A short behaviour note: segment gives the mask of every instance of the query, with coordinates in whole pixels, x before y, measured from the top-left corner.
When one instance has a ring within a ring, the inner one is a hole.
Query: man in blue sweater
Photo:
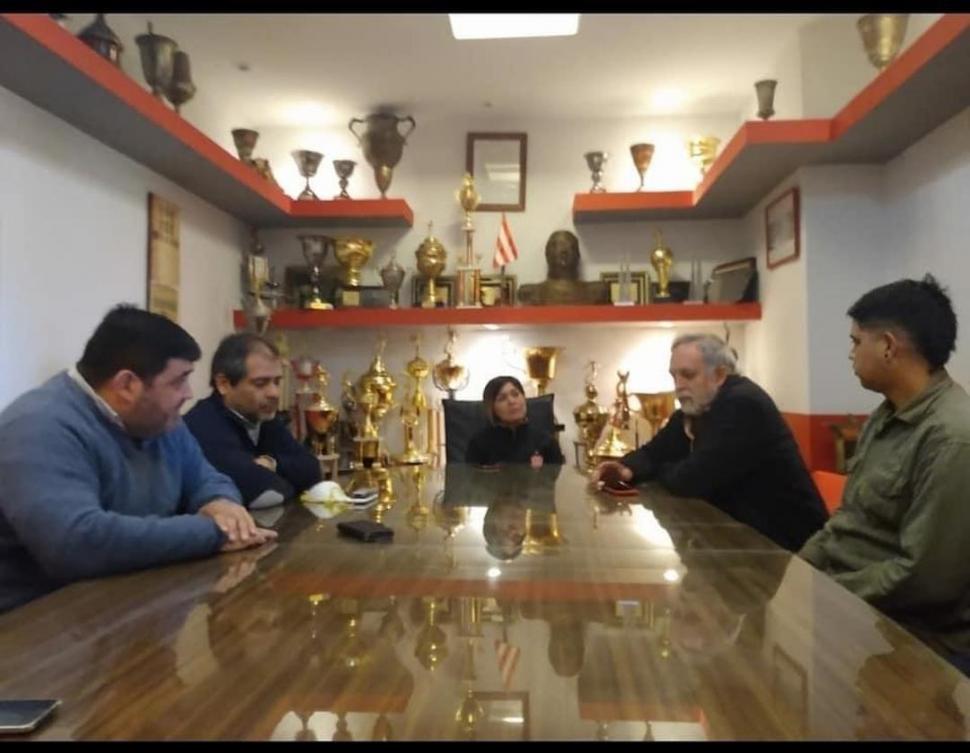
[[[277,505],[319,482],[322,476],[319,462],[310,451],[297,442],[277,415],[282,374],[279,352],[272,343],[253,333],[237,333],[224,338],[213,356],[211,375],[212,395],[198,402],[186,415],[185,421],[211,464],[218,470],[230,477],[240,490],[245,504],[252,510]]]
[[[277,537],[274,531],[257,528],[232,482],[211,467],[182,421],[179,409],[192,394],[187,380],[201,351],[192,337],[180,327],[161,316],[122,304],[108,313],[89,340],[76,367],[51,377],[45,384],[22,395],[0,413],[0,612],[15,607],[75,580],[100,577],[255,546]]]

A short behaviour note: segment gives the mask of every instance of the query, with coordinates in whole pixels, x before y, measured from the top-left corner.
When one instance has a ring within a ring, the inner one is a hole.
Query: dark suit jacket
[[[278,491],[286,498],[293,497],[321,480],[322,475],[319,463],[310,451],[297,442],[281,420],[275,419],[261,424],[258,444],[254,445],[241,420],[225,406],[220,394],[214,392],[209,397],[199,401],[183,418],[196,438],[209,462],[218,470],[230,477],[239,489],[247,505],[266,490],[271,489]],[[255,463],[254,459],[261,455],[271,455],[277,462],[276,473]]]
[[[650,442],[624,457],[621,462],[634,471],[634,482],[657,479],[673,494],[704,499],[757,530],[790,551],[797,551],[809,536],[822,527],[828,517],[823,503],[802,459],[793,435],[772,400],[764,390],[745,377],[730,375],[718,391],[708,411],[693,422],[694,447],[684,432],[684,413],[678,410]]]

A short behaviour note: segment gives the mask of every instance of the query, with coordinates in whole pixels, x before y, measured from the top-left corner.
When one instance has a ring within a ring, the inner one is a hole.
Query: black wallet
[[[337,529],[339,533],[358,539],[365,542],[384,541],[388,541],[392,539],[394,534],[393,529],[373,521],[364,519],[360,520],[341,522],[337,523]]]

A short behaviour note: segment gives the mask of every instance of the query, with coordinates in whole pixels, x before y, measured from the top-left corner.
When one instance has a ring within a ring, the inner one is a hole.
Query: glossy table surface
[[[324,519],[297,502],[257,514],[280,531],[279,543],[256,550],[72,585],[0,617],[0,698],[59,697],[64,705],[31,739],[688,739],[967,739],[970,682],[908,633],[788,552],[701,501],[674,498],[649,485],[634,499],[620,499],[592,491],[575,468],[507,468],[494,472],[456,465],[442,470],[393,469],[383,485],[385,504]],[[396,532],[392,543],[363,543],[337,535],[336,521],[377,517]]]

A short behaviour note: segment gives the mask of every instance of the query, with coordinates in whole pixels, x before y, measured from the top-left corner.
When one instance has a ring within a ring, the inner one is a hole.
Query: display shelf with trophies
[[[640,191],[632,182],[621,191],[589,192],[578,185],[573,204],[573,219],[576,224],[603,222],[680,219],[737,218],[747,213],[774,187],[801,166],[815,164],[883,164],[970,105],[966,92],[970,91],[970,14],[945,14],[891,62],[832,118],[746,121],[728,141],[693,191]]]
[[[462,308],[348,308],[329,311],[305,309],[278,309],[273,313],[271,326],[275,329],[304,329],[354,327],[477,325],[524,326],[566,324],[581,325],[692,322],[759,321],[762,316],[761,303],[754,302],[731,304],[700,304],[688,306],[676,303],[623,306],[587,305]],[[237,309],[234,313],[234,324],[238,330],[247,326],[247,312]]]
[[[336,226],[341,225],[411,227],[413,212],[404,199],[374,199],[294,200],[250,165],[233,155],[152,94],[151,90],[66,30],[46,14],[7,14],[0,14],[0,85],[20,96],[248,224],[260,227]]]

